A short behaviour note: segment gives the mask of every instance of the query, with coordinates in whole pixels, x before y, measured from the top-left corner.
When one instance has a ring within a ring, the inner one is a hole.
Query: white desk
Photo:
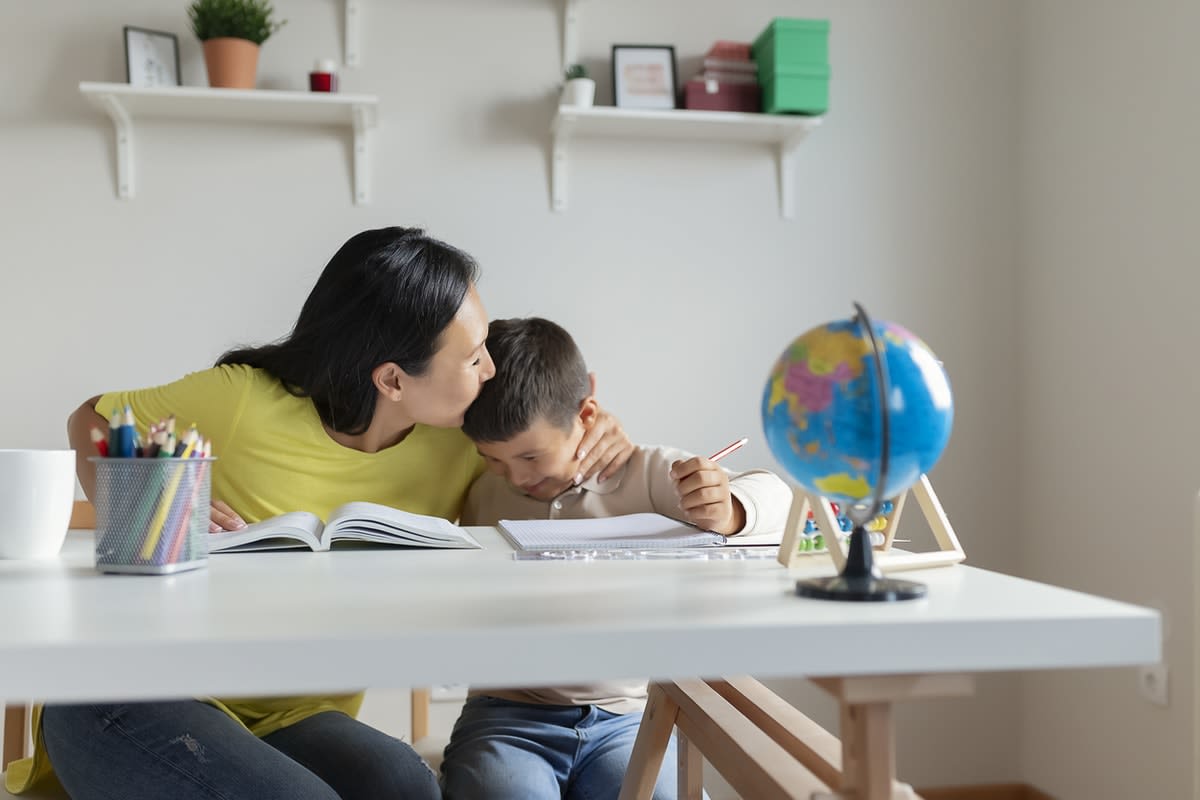
[[[406,687],[442,683],[549,684],[634,676],[661,678],[747,674],[763,677],[997,671],[1132,665],[1160,660],[1160,621],[1158,612],[965,566],[912,573],[930,587],[927,599],[891,604],[847,604],[800,599],[792,591],[800,571],[789,572],[773,561],[613,561],[589,562],[513,561],[508,546],[492,529],[473,529],[486,551],[378,550],[316,554],[301,552],[213,556],[208,569],[167,577],[101,575],[92,569],[91,532],[71,532],[61,558],[45,561],[0,561],[0,694],[7,698],[62,701],[317,692],[365,687]],[[815,563],[807,572],[828,574],[832,567]]]

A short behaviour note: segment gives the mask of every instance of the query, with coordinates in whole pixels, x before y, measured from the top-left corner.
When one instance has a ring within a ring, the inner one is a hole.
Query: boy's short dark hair
[[[486,346],[495,364],[495,376],[484,384],[479,396],[466,412],[462,429],[473,441],[492,442],[506,441],[529,429],[539,417],[553,425],[567,430],[580,409],[580,405],[592,390],[585,362],[573,339],[561,326],[542,318],[530,318],[495,320],[490,323]]]

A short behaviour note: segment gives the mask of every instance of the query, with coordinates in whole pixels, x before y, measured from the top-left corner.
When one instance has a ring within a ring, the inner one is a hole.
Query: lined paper
[[[723,535],[705,531],[656,513],[640,513],[602,518],[578,519],[499,520],[499,529],[517,550],[530,551],[577,549],[640,549],[694,547],[722,545],[728,540]]]

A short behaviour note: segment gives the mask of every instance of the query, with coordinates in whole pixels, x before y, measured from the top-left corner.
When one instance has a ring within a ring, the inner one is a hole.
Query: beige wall
[[[1024,682],[1020,772],[1039,786],[1063,798],[1185,798],[1193,791],[1193,502],[1200,473],[1200,374],[1194,365],[1196,293],[1200,292],[1198,228],[1200,174],[1200,63],[1193,35],[1200,26],[1200,4],[1179,0],[1131,3],[1076,1],[1026,4],[1021,85],[1020,227],[1022,234],[1020,293],[1020,524],[1021,572],[1031,577],[1164,609],[1168,624],[1164,655],[1171,672],[1169,708],[1152,707],[1138,696],[1131,670],[1073,672],[1031,677]]]
[[[581,54],[600,78],[599,101],[608,103],[607,56],[611,42],[673,42],[685,77],[713,39],[751,39],[773,15],[832,19],[832,113],[798,152],[796,220],[778,218],[774,160],[756,147],[583,140],[572,151],[569,211],[549,212],[548,133],[560,63],[560,5],[552,0],[365,0],[363,68],[343,72],[343,89],[380,95],[371,206],[352,206],[346,137],[312,129],[149,123],[138,126],[138,198],[115,200],[112,126],[78,96],[79,80],[122,80],[122,24],[172,30],[181,35],[186,83],[203,82],[203,67],[179,3],[65,1],[0,5],[0,132],[0,363],[4,364],[0,446],[60,446],[70,408],[95,392],[162,381],[207,364],[232,343],[282,335],[327,257],[346,237],[368,226],[417,223],[478,256],[484,268],[481,292],[493,316],[542,313],[571,328],[600,378],[600,394],[636,439],[704,450],[748,434],[752,443],[729,460],[734,468],[770,463],[758,422],[759,391],[768,366],[788,340],[818,321],[849,314],[852,299],[919,332],[947,363],[958,401],[956,429],[934,482],[974,564],[1171,607],[1176,677],[1190,670],[1187,560],[1163,546],[1152,555],[1161,577],[1128,580],[1121,549],[1131,528],[1095,500],[1120,484],[1149,499],[1155,541],[1182,539],[1196,460],[1178,442],[1196,386],[1184,363],[1149,376],[1101,370],[1100,350],[1082,350],[1084,330],[1128,363],[1142,354],[1135,341],[1158,346],[1189,339],[1180,321],[1146,313],[1144,339],[1126,338],[1130,297],[1186,315],[1185,296],[1171,291],[1181,265],[1184,171],[1196,117],[1170,108],[1187,90],[1183,60],[1163,51],[1125,62],[1099,43],[1125,35],[1134,13],[1107,2],[1093,20],[1081,2],[811,2],[776,0],[610,0],[581,3]],[[1163,713],[1138,701],[1129,670],[1031,680],[1024,704],[1016,678],[984,676],[977,699],[906,707],[901,716],[900,766],[906,780],[923,785],[1030,779],[1067,797],[1091,798],[1177,758],[1187,734],[1179,679],[1173,709]],[[299,89],[314,58],[340,54],[342,4],[334,0],[278,0],[289,25],[263,49],[261,85]],[[1088,444],[1085,435],[1151,401],[1165,412],[1142,419],[1134,437]],[[1138,36],[1183,39],[1186,28],[1163,1],[1139,17]],[[155,288],[194,305],[190,318],[154,319],[141,302]],[[834,718],[826,702],[789,681],[777,684],[825,722]],[[1122,88],[1118,102],[1095,92],[1096,74]],[[1105,708],[1120,709],[1137,721],[1136,736],[1128,733]],[[1172,471],[1148,477],[1151,465],[1164,459]],[[1098,264],[1118,280],[1090,281]],[[1159,121],[1191,122],[1190,133]]]

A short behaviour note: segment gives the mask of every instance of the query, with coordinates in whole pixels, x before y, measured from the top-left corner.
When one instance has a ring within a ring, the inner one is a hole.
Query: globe
[[[939,360],[923,341],[898,324],[882,321],[866,322],[864,311],[860,316],[816,326],[794,340],[783,352],[770,372],[762,397],[762,421],[769,448],[782,467],[803,489],[864,513],[874,498],[897,498],[935,465],[949,440],[953,418],[953,403],[949,380]],[[886,404],[889,417],[887,442],[883,437],[883,419],[875,358],[865,325],[870,323],[886,370]],[[887,452],[886,480],[879,486],[885,448]]]

